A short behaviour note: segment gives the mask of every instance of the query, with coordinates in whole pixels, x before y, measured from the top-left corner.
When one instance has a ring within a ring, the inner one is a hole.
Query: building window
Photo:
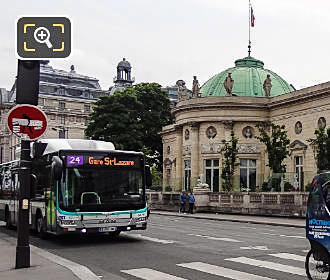
[[[88,126],[90,122],[90,120],[89,119],[85,119],[85,126]]]
[[[301,156],[297,156],[294,158],[295,162],[295,167],[294,182],[294,186],[295,190],[302,190],[304,185],[303,167],[303,157]]]
[[[217,159],[208,159],[204,161],[205,173],[206,182],[209,186],[212,192],[219,192],[219,160]]]
[[[90,112],[90,105],[84,105],[84,111],[86,112]]]
[[[254,159],[240,159],[240,190],[243,191],[255,191],[256,185],[256,160]]]
[[[191,161],[189,160],[184,160],[184,188],[185,190],[189,190],[190,188],[191,170]]]
[[[65,130],[59,130],[59,138],[61,139],[65,139]]]
[[[4,159],[3,161],[3,147],[1,147],[0,150],[0,163],[3,163]]]
[[[59,108],[60,110],[64,110],[65,108],[65,102],[59,102]]]
[[[51,116],[50,114],[51,120],[55,120],[56,119],[56,115],[52,114]]]
[[[65,88],[61,87],[59,88],[58,89],[58,94],[61,95],[65,95],[66,91]]]
[[[65,124],[65,116],[60,116],[60,124]]]

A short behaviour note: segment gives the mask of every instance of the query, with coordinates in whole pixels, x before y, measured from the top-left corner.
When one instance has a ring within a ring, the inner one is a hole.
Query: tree
[[[266,147],[266,151],[268,155],[268,165],[273,173],[286,173],[286,166],[283,162],[286,157],[290,155],[289,147],[290,141],[287,136],[287,132],[284,125],[280,126],[281,125],[275,125],[274,123],[270,123],[270,136],[267,132],[264,123],[259,123],[255,126],[259,129],[260,136],[255,136],[260,142],[264,143]]]
[[[162,142],[159,133],[164,126],[172,122],[170,110],[170,103],[167,92],[161,90],[161,85],[154,83],[141,83],[132,88],[128,88],[121,92],[117,92],[113,95],[105,97],[101,97],[95,104],[89,125],[86,129],[86,135],[93,139],[113,142],[116,148],[126,150],[142,151],[146,153],[146,160],[148,164],[156,166],[159,171],[162,167]]]
[[[326,129],[324,128],[320,128],[314,131],[315,136],[316,134],[316,138],[306,140],[314,147],[314,158],[316,159],[316,163],[318,171],[319,172],[323,170],[330,170],[330,160],[329,155],[330,157],[330,128]]]
[[[289,147],[290,141],[287,136],[287,132],[284,125],[280,126],[270,122],[270,134],[269,136],[263,123],[259,123],[255,126],[259,129],[260,136],[255,136],[260,142],[264,143],[266,147],[266,151],[268,155],[268,165],[272,172],[272,176],[268,184],[268,189],[274,188],[277,192],[281,190],[281,183],[283,180],[284,175],[282,174],[286,172],[286,166],[283,161],[286,157],[290,155]]]
[[[238,151],[238,138],[235,137],[233,130],[231,132],[231,140],[229,141],[221,140],[224,145],[222,149],[221,150],[222,155],[223,153],[222,168],[222,172],[221,176],[224,180],[223,185],[223,189],[226,191],[231,191],[233,188],[233,177],[235,169],[235,166],[237,166],[236,162]]]

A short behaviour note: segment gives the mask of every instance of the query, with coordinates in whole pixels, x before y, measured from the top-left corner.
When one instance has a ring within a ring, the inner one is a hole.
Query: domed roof
[[[131,66],[129,62],[125,60],[127,59],[123,58],[123,60],[118,63],[117,68],[119,67],[124,68],[131,68]]]
[[[231,76],[234,81],[232,92],[233,95],[242,96],[264,97],[265,93],[263,89],[263,83],[269,73],[272,82],[272,86],[270,94],[271,96],[275,96],[290,92],[294,90],[288,83],[275,73],[269,70],[263,68],[264,64],[263,62],[252,57],[250,56],[235,61],[235,67],[226,70],[214,76],[204,83],[200,90],[201,95],[202,97],[217,96],[226,96],[226,91],[223,84],[226,77],[231,73]]]

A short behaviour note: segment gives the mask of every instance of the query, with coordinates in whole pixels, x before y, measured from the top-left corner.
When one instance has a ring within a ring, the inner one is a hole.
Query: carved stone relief
[[[182,153],[184,156],[187,155],[191,155],[191,146],[189,145],[185,146],[183,146],[182,149]]]
[[[207,128],[206,131],[206,136],[210,139],[216,138],[214,137],[217,135],[217,131],[215,127],[213,126],[211,126]]]
[[[227,129],[233,129],[234,123],[234,122],[230,120],[226,120],[221,122],[224,124],[224,128]]]
[[[222,145],[219,143],[211,143],[209,144],[201,144],[201,154],[216,154],[221,152]]]
[[[258,147],[258,145],[256,144],[238,144],[238,152],[241,153],[249,154],[252,153],[257,153],[259,152]]]
[[[170,150],[171,150],[169,145],[168,147],[167,145],[167,154],[170,154]]]
[[[245,138],[249,139],[253,137],[254,133],[254,131],[252,127],[248,126],[244,128],[243,127],[242,133]]]
[[[300,134],[302,131],[302,123],[299,121],[297,121],[295,125],[295,132],[296,134]]]
[[[189,140],[190,133],[188,129],[185,130],[185,135],[184,136],[185,140]]]
[[[318,128],[325,128],[326,126],[326,119],[324,117],[320,117],[318,121]]]
[[[306,144],[299,140],[294,140],[290,145],[289,147],[291,148],[289,149],[293,151],[294,150],[300,151],[298,150],[307,150],[307,146],[308,147]]]

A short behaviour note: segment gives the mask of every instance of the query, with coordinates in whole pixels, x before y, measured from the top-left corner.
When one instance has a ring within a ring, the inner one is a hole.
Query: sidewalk
[[[154,210],[151,209],[151,215],[161,215],[170,216],[185,217],[199,219],[204,219],[222,221],[238,222],[245,223],[262,224],[280,226],[301,228],[305,228],[306,221],[302,218],[292,218],[280,217],[260,216],[240,215],[228,214],[206,213],[184,214],[179,213],[175,212],[164,211]]]
[[[63,266],[59,265],[44,257],[39,255],[34,246],[30,246],[31,258],[31,267],[22,269],[15,269],[16,249],[16,239],[12,238],[5,234],[0,232],[0,279],[21,280],[45,280],[43,279],[52,280],[80,280],[71,271]]]

